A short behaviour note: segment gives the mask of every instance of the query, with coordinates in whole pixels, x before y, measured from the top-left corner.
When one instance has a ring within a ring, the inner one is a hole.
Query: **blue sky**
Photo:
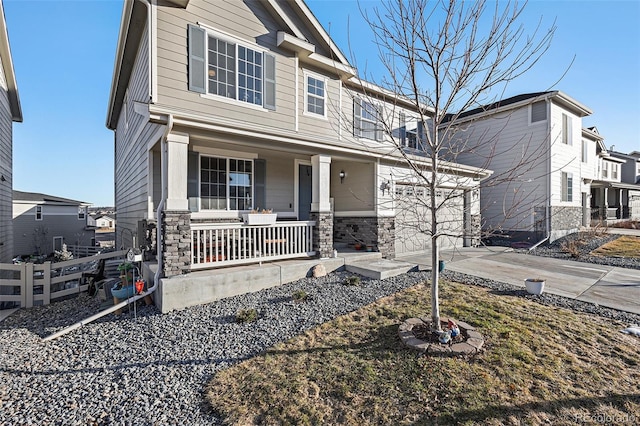
[[[121,0],[3,0],[24,119],[24,123],[14,123],[14,189],[51,194],[90,202],[97,206],[113,206],[113,132],[104,127],[122,4]],[[594,114],[583,121],[584,126],[597,126],[607,146],[615,145],[615,150],[625,152],[640,150],[640,1],[581,1],[531,1],[526,8],[525,22],[535,25],[541,16],[548,27],[556,18],[557,30],[550,50],[532,71],[508,87],[505,96],[544,90],[561,90],[593,110]],[[347,56],[355,56],[359,68],[375,73],[377,60],[370,30],[363,21],[355,1],[335,0],[308,0],[308,5]],[[575,54],[575,62],[559,83],[553,86],[570,64]],[[364,7],[373,7],[377,1],[362,1]]]

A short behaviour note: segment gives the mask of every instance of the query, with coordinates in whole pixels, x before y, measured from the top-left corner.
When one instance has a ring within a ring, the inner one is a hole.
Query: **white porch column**
[[[311,157],[312,167],[312,195],[311,212],[326,213],[331,211],[330,200],[330,182],[331,178],[330,173],[331,157],[327,155],[316,155]]]
[[[167,159],[166,164],[167,170],[163,171],[167,174],[167,199],[165,209],[172,211],[188,211],[187,185],[188,151],[189,135],[182,133],[170,133],[167,137]]]
[[[623,208],[622,197],[622,192],[623,192],[622,188],[618,188],[617,193],[617,206],[618,210],[616,214],[616,219],[621,219],[623,216],[623,211],[622,213]]]

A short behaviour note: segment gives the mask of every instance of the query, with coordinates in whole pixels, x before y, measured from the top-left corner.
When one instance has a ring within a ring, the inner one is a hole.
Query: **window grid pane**
[[[236,95],[235,84],[235,63],[236,59],[235,44],[230,43],[217,39],[213,37],[209,37],[209,44],[208,49],[209,53],[208,76],[209,85],[208,92],[214,94],[235,99]]]
[[[229,162],[229,193],[230,191],[229,201],[231,210],[248,210],[252,208],[252,183],[253,179],[252,166],[252,161],[231,159]]]
[[[201,159],[201,180],[200,189],[201,205],[202,209],[223,210],[227,209],[226,184],[226,159],[211,157],[203,157]]]
[[[262,67],[262,53],[253,50],[242,46],[238,46],[238,74],[239,100],[258,105],[262,105],[262,78],[263,74]]]
[[[318,114],[324,116],[325,114],[325,86],[324,81],[308,76],[307,79],[307,111],[311,113]]]
[[[377,112],[374,106],[370,103],[362,101],[361,106],[361,115],[360,130],[361,128],[360,136],[364,138],[376,140],[377,118]]]

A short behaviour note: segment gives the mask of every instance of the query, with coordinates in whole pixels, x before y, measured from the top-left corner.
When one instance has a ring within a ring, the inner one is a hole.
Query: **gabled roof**
[[[568,109],[573,111],[582,117],[592,114],[592,110],[560,91],[546,91],[544,92],[537,92],[517,95],[509,98],[504,99],[470,110],[462,112],[456,115],[449,113],[444,121],[449,121],[455,118],[457,121],[476,116],[493,114],[511,109],[520,108],[535,102],[550,99]]]
[[[13,121],[22,123],[23,119],[17,85],[9,42],[7,29],[3,6],[2,0],[0,0],[0,61],[2,65],[7,83],[10,108]]]
[[[40,204],[66,205],[83,206],[89,205],[90,203],[59,197],[49,195],[40,193],[25,192],[21,191],[13,190],[13,202],[22,202]]]
[[[273,17],[282,26],[282,30],[277,32],[277,40],[278,46],[291,51],[298,52],[300,61],[312,63],[320,68],[339,73],[345,80],[356,75],[356,71],[327,33],[303,0],[263,0],[259,2]],[[146,20],[147,12],[146,6],[141,1],[125,1],[121,20],[109,101],[106,124],[108,128],[115,129],[122,103]],[[328,52],[328,57],[315,51],[317,47],[306,39],[304,29],[320,44],[319,51]],[[176,6],[186,8],[190,0],[168,0]],[[290,13],[305,24],[304,28],[298,27]]]

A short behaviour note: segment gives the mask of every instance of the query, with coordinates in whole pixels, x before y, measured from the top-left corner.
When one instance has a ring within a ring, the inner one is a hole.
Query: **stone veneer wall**
[[[163,276],[168,277],[185,274],[190,272],[191,266],[191,213],[188,211],[164,211],[162,217],[162,228],[164,244],[163,261]]]
[[[375,246],[384,258],[395,258],[395,218],[391,217],[336,217],[334,220],[334,227],[333,238],[336,243],[351,244],[358,243]]]
[[[311,212],[310,215],[309,220],[316,222],[316,226],[313,229],[313,248],[320,258],[326,258],[333,257],[333,212],[325,213]]]
[[[555,231],[576,229],[581,228],[583,211],[582,207],[562,207],[552,206],[550,210],[551,212],[551,230]]]

